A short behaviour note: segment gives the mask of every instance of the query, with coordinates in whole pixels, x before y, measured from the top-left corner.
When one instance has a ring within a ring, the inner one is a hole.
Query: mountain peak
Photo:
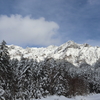
[[[77,44],[75,42],[70,40],[70,41],[67,42],[61,45],[70,45]]]
[[[71,44],[75,44],[75,42],[70,40],[66,43]]]
[[[100,48],[98,47],[93,47],[88,44],[84,43],[86,44],[78,44],[73,41],[69,41],[59,46],[55,46],[53,45],[49,46],[46,48],[36,48],[32,47],[34,48],[25,49],[21,48],[22,47],[12,45],[8,46],[9,48],[9,53],[11,57],[11,59],[16,58],[20,60],[21,56],[23,55],[25,58],[34,59],[38,61],[44,60],[44,59],[49,57],[50,59],[50,57],[56,59],[60,59],[65,60],[71,63],[76,66],[81,66],[79,65],[85,62],[90,65],[93,65],[100,57]]]

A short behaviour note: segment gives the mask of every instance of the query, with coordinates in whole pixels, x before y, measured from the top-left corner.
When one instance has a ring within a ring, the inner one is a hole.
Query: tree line
[[[36,60],[25,58],[22,56],[20,60],[20,61],[17,59],[10,59],[10,56],[8,52],[8,48],[5,41],[3,41],[0,45],[0,99],[3,100],[15,100],[20,98],[22,100],[29,100],[32,98],[38,99],[39,98],[48,96],[53,95],[62,95],[68,97],[70,97],[78,95],[86,95],[90,93],[100,93],[100,61],[98,60],[95,64],[94,66],[91,66],[86,63],[80,64],[82,65],[78,68],[76,67],[72,64],[67,61],[63,60],[60,59],[56,60],[52,58],[47,58],[43,60],[45,61],[37,62]]]

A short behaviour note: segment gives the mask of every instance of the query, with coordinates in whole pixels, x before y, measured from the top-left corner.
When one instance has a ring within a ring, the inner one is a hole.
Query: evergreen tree
[[[12,74],[11,76],[11,71],[9,61],[10,59],[8,51],[8,48],[5,41],[3,40],[1,44],[0,45],[0,80],[3,88],[5,92],[5,99],[6,97],[9,98],[10,97],[10,93],[9,92],[10,90],[9,91],[10,86],[10,81]]]

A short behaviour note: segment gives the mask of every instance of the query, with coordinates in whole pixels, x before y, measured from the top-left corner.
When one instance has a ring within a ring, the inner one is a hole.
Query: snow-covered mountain
[[[87,44],[78,44],[72,41],[70,41],[66,42],[66,43],[59,46],[56,46],[52,45],[45,48],[41,47],[43,48],[38,48],[32,47],[34,48],[28,48],[24,49],[21,47],[13,45],[9,45],[8,48],[9,46],[9,50],[8,50],[10,54],[12,60],[14,58],[21,59],[19,58],[23,55],[26,58],[32,59],[36,59],[39,63],[39,61],[43,61],[46,58],[62,59],[66,60],[74,65],[78,67],[81,64],[85,62],[88,64],[93,65],[98,59],[99,61],[100,55],[100,47],[93,47]]]

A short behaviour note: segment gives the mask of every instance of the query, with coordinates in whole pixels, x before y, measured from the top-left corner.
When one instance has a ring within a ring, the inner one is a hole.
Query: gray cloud
[[[100,0],[88,0],[89,4],[92,5],[96,5],[100,4]]]
[[[4,16],[0,16],[0,40],[4,39],[5,40],[10,44],[23,45],[25,46],[26,44],[29,45],[37,45],[46,46],[52,44],[59,44],[61,42],[59,38],[59,37],[55,39],[54,37],[57,36],[58,33],[57,32],[59,28],[59,25],[56,23],[52,21],[46,21],[43,17],[38,19],[35,19],[31,18],[31,16],[22,17],[21,15],[11,15],[10,17],[6,16],[2,15]]]
[[[90,40],[99,41],[100,31],[100,15],[99,11],[100,7],[100,0],[42,0],[16,0],[12,1],[12,0],[7,1],[5,0],[5,1],[3,4],[0,0],[0,15],[2,15],[2,14],[10,16],[12,14],[17,14],[22,15],[20,19],[25,19],[25,16],[30,15],[30,20],[38,20],[42,17],[45,18],[44,22],[50,22],[52,21],[56,23],[60,27],[58,31],[58,28],[55,29],[56,31],[54,35],[48,37],[53,37],[51,42],[48,41],[44,44],[46,45],[51,43],[52,44],[57,44],[56,42],[57,42],[58,41],[58,45],[60,40],[63,43],[69,40],[72,40],[79,43],[84,43],[84,41]],[[20,28],[18,26],[18,29],[21,29],[19,34],[23,34],[22,27]],[[41,46],[42,42],[40,43],[34,44],[37,45],[37,44]],[[4,32],[5,36],[7,36],[7,32]],[[23,20],[20,24],[24,25],[21,23],[25,22]],[[39,35],[38,37],[37,35],[38,39],[39,39],[39,36],[41,37],[41,35]],[[0,36],[4,36],[2,33]],[[34,36],[35,38],[37,36],[35,34]],[[35,41],[36,38],[32,39]],[[20,46],[24,44],[20,44],[19,42]],[[59,31],[59,34],[56,32]],[[27,32],[27,30],[25,29],[26,31],[24,32]],[[55,43],[52,41],[56,41]],[[40,40],[40,41],[44,41],[42,40]],[[18,42],[16,42],[17,44],[18,44]],[[26,35],[28,38],[27,34]],[[32,38],[32,35],[30,35],[31,36]],[[58,38],[60,37],[61,39]],[[22,43],[24,43],[23,41]],[[29,42],[28,44],[30,44]],[[34,18],[36,19],[33,19]],[[10,28],[9,29],[10,31]],[[17,38],[17,35],[16,36]]]

